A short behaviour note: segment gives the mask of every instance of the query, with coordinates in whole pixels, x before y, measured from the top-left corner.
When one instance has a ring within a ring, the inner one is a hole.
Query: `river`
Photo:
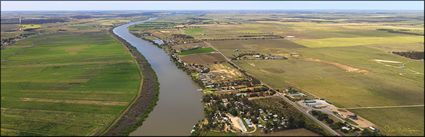
[[[144,21],[133,22],[119,26],[113,29],[113,33],[114,33],[125,40],[137,49],[147,60],[151,65],[153,69],[156,73],[160,84],[159,100],[153,110],[146,119],[141,127],[131,133],[130,136],[171,135],[178,135],[187,136],[189,135],[193,125],[195,124],[204,117],[203,108],[201,101],[202,93],[197,90],[201,87],[194,83],[191,79],[185,72],[177,68],[175,64],[171,60],[170,56],[166,52],[149,42],[138,38],[129,32],[128,27],[132,25],[139,24],[153,20],[152,18]]]

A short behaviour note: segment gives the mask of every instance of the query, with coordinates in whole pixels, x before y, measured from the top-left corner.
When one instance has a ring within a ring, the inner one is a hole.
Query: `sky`
[[[1,11],[34,11],[75,10],[327,10],[402,10],[424,10],[424,1],[65,1],[1,1]]]

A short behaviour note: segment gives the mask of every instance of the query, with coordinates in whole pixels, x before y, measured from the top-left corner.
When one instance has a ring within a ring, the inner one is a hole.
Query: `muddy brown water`
[[[168,54],[161,49],[149,42],[138,38],[129,32],[128,27],[132,25],[144,23],[154,19],[150,19],[145,21],[133,22],[119,26],[113,29],[113,32],[136,48],[148,61],[157,75],[160,85],[159,99],[156,106],[143,123],[143,125],[131,133],[130,136],[140,136],[163,135],[180,135],[185,136],[190,135],[193,125],[195,124],[204,117],[202,103],[201,104],[202,93],[197,90],[201,87],[194,83],[191,79],[185,72],[177,68],[175,64],[171,60]]]

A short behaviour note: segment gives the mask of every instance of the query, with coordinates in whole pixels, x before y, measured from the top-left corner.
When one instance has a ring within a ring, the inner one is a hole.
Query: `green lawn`
[[[215,51],[213,48],[196,48],[194,49],[186,50],[179,53],[179,55],[187,55],[196,54],[205,53],[209,53]]]
[[[102,32],[94,33],[60,33],[36,36],[18,42],[1,51],[1,135],[75,135],[79,136],[92,135],[101,131],[111,124],[130,103],[137,94],[140,84],[140,76],[137,64],[128,51],[116,40],[106,33]]]

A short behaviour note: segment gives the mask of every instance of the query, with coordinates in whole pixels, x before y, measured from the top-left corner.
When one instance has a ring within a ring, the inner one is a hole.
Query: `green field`
[[[420,43],[424,43],[424,37],[422,36],[395,36],[393,37],[365,37],[345,38],[334,38],[314,39],[306,39],[296,40],[295,42],[302,45],[313,48],[326,47],[333,47],[352,46],[366,45],[381,44],[385,44],[389,43],[394,44],[401,44]]]
[[[96,27],[96,25],[94,24],[78,24],[74,25],[71,25],[70,28],[74,28],[80,30],[89,30],[97,28]]]
[[[209,53],[215,51],[213,48],[194,48],[196,49],[191,49],[180,52],[179,55],[184,55],[182,56],[187,55],[196,54],[205,53]]]
[[[90,135],[100,132],[109,126],[131,102],[138,92],[141,78],[137,64],[130,54],[120,43],[105,32],[91,33],[58,33],[36,36],[20,41],[1,51],[1,135],[8,135],[77,135],[81,136]]]
[[[228,57],[232,57],[236,48],[242,51],[246,51],[265,52],[269,52],[278,50],[293,49],[300,48],[304,48],[304,46],[298,44],[288,40],[282,39],[273,39],[271,40],[231,40],[213,41],[209,42],[215,47],[219,49],[218,50],[226,56]]]
[[[198,35],[203,34],[203,29],[201,28],[192,28],[184,30],[184,33],[188,35],[194,36]]]
[[[420,136],[424,135],[424,107],[416,107],[414,108],[397,108],[375,109],[364,109],[350,110],[356,113],[363,116],[367,119],[370,119],[374,123],[378,125],[385,134],[399,136],[413,135]]]

